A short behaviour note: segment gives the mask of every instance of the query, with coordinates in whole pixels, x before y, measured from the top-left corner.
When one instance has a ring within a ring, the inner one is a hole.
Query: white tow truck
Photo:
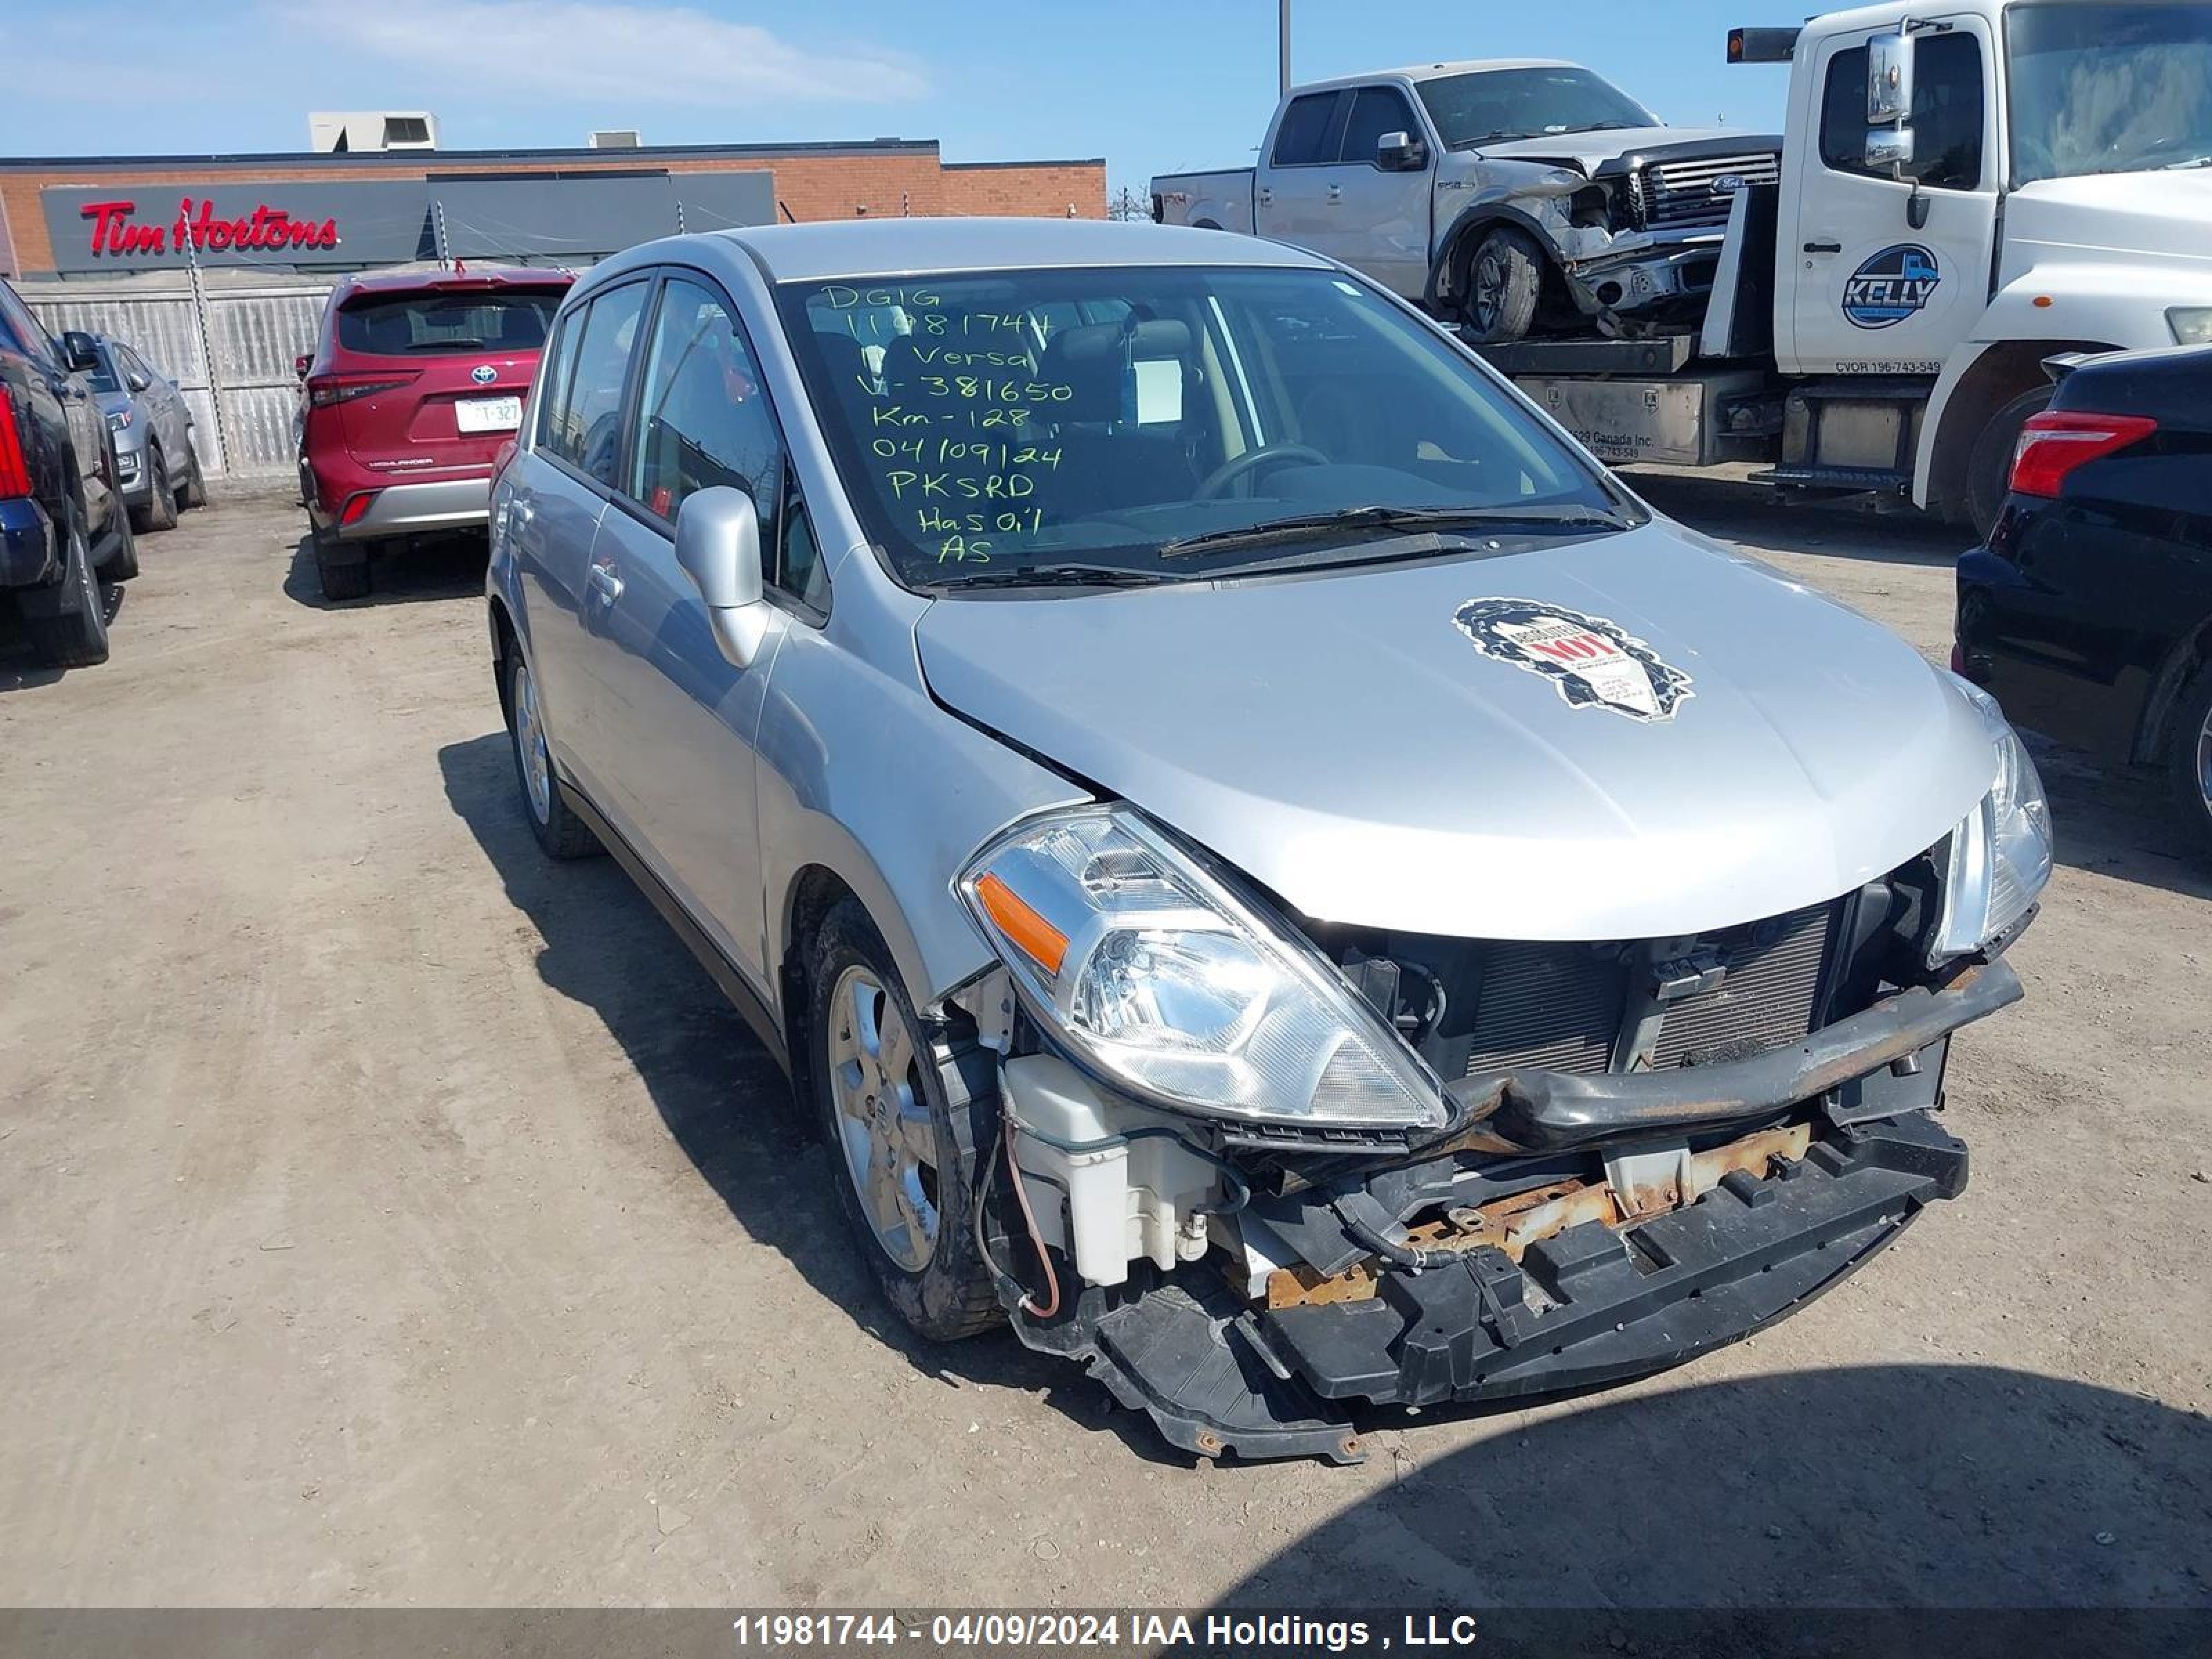
[[[1419,297],[1600,455],[1615,462],[1691,465],[1765,460],[1769,482],[1805,488],[1907,494],[1925,510],[1985,526],[1995,517],[2020,429],[2050,398],[2043,361],[2057,354],[2212,342],[2212,0],[1941,0],[1925,9],[1891,3],[1825,15],[1797,27],[1731,31],[1729,60],[1790,65],[1778,169],[1729,168],[1705,180],[1728,210],[1717,234],[1670,256],[1692,267],[1674,306],[1620,304],[1543,212],[1528,210],[1528,191],[1431,217]],[[1656,172],[1633,157],[1583,167],[1556,137],[1550,201],[1619,241],[1650,228]],[[1406,225],[1380,221],[1321,240],[1277,222],[1255,228],[1334,255],[1407,293]],[[1511,264],[1487,256],[1507,229],[1541,257],[1537,301],[1520,338],[1495,324]],[[1418,94],[1406,104],[1413,126],[1380,143],[1371,172],[1449,166],[1450,149]],[[1172,178],[1155,185],[1158,216],[1190,218]],[[1364,165],[1345,154],[1331,171],[1349,173]]]

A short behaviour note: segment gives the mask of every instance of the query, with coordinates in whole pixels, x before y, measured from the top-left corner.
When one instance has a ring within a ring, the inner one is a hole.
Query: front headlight
[[[1952,834],[1944,884],[1942,918],[1929,952],[1931,965],[1979,949],[2009,932],[2029,910],[2050,878],[2053,842],[2049,803],[2034,763],[1993,698],[1962,678],[1960,683],[1974,702],[1993,739],[1996,771],[1991,788]]]
[[[2186,345],[2212,343],[2212,307],[2170,307],[2166,313],[2171,332],[2178,343]]]
[[[1243,1121],[1395,1130],[1437,1127],[1446,1120],[1439,1088],[1426,1069],[1305,941],[1261,915],[1208,874],[1131,807],[1078,808],[1022,823],[986,845],[957,881],[957,891],[1022,988],[1029,1010],[1081,1060],[1133,1093],[1179,1110]]]
[[[119,432],[129,428],[132,423],[133,411],[128,408],[109,412],[106,417],[112,429]]]

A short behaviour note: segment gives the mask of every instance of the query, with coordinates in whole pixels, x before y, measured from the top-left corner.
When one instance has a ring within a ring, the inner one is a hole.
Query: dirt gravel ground
[[[2212,1606],[2212,890],[2143,786],[2046,748],[2063,856],[2044,916],[2014,954],[2031,998],[1958,1045],[1948,1117],[1975,1154],[1972,1185],[1835,1294],[1765,1336],[1631,1389],[1546,1408],[1378,1426],[1364,1467],[1194,1465],[1168,1452],[1077,1370],[1031,1356],[1003,1334],[940,1352],[907,1340],[869,1290],[834,1209],[827,1158],[737,1017],[611,863],[549,866],[520,817],[485,655],[479,551],[449,545],[386,563],[373,602],[324,608],[288,501],[234,498],[147,542],[104,668],[53,677],[0,634],[0,1604],[1200,1604],[1219,1598],[1437,1604]],[[1954,537],[1907,520],[1774,507],[1739,489],[1653,486],[1668,508],[1946,653]]]

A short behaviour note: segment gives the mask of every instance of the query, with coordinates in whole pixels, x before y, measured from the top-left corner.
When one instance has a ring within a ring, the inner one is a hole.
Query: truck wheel
[[[104,594],[92,562],[82,503],[73,501],[69,505],[64,529],[64,568],[61,581],[51,588],[30,591],[23,595],[24,621],[34,653],[45,665],[64,668],[92,666],[106,661],[110,653]]]
[[[1509,226],[1490,230],[1477,246],[1469,263],[1462,312],[1463,330],[1477,343],[1504,343],[1523,338],[1534,321],[1541,287],[1544,260],[1527,234]]]
[[[175,528],[179,518],[174,489],[167,460],[158,446],[149,446],[147,462],[150,480],[149,500],[144,507],[132,509],[130,515],[134,530],[142,533],[163,532]]]
[[[2169,772],[2177,805],[2202,854],[2212,859],[2212,667],[2206,668],[2184,692],[2174,710],[2169,750]]]
[[[520,789],[526,815],[541,848],[551,858],[566,860],[593,855],[604,850],[595,834],[572,811],[562,797],[550,752],[550,742],[533,679],[519,646],[509,640],[507,661],[507,714]]]
[[[313,534],[313,552],[319,584],[325,598],[334,602],[365,598],[372,589],[367,549],[358,544],[349,547],[319,531]]]
[[[2027,421],[2046,410],[2054,397],[2055,388],[2047,384],[2022,393],[1996,410],[1977,438],[1969,456],[1967,481],[1968,512],[1976,534],[1985,543],[2002,508],[2008,490],[2014,450]]]
[[[830,909],[813,942],[809,970],[808,1068],[842,1207],[859,1244],[886,1297],[916,1333],[936,1342],[981,1333],[1001,1320],[992,1280],[980,1256],[972,1221],[978,1122],[994,1116],[995,1089],[988,1054],[970,1042],[955,1044],[951,1069],[963,1098],[952,1099],[932,1042],[902,986],[881,936],[859,903],[848,898]]]

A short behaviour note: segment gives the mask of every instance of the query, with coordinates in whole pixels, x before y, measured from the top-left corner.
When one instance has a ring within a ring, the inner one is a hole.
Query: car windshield
[[[346,304],[337,315],[337,343],[347,351],[373,356],[418,356],[491,351],[535,351],[541,349],[564,291],[559,288],[502,289],[496,292],[367,294]]]
[[[2014,9],[2007,14],[2014,180],[2019,185],[2045,179],[2203,165],[2212,161],[2212,4],[2160,3],[2122,4],[2064,0]]]
[[[836,459],[866,529],[908,583],[919,586],[1075,570],[1159,580],[1206,573],[1221,563],[1355,562],[1375,540],[1488,520],[1534,535],[1591,535],[1626,510],[1601,477],[1437,331],[1374,290],[1331,270],[1133,266],[785,285],[782,313]]]
[[[1547,66],[1470,72],[1419,82],[1416,88],[1445,146],[1452,148],[1571,132],[1659,125],[1656,118],[1626,94],[1588,70],[1574,66]]]

